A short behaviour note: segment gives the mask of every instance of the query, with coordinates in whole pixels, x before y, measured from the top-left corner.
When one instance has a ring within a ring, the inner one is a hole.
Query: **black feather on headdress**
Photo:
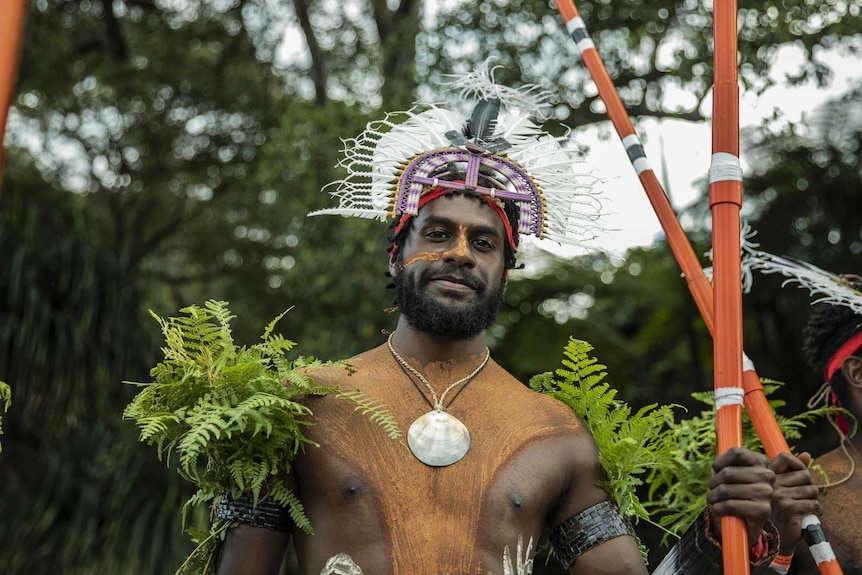
[[[446,133],[447,138],[455,145],[464,145],[469,142],[477,144],[489,152],[499,152],[512,146],[503,138],[493,138],[501,105],[500,98],[486,98],[478,101],[471,116],[467,121],[462,133],[453,130]]]
[[[474,139],[478,143],[490,140],[496,130],[497,120],[500,108],[500,99],[493,98],[480,100],[476,105],[470,119],[468,119],[465,129],[465,135],[470,139]]]

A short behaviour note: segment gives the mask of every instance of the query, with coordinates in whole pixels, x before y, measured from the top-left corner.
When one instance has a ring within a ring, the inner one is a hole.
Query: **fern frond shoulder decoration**
[[[182,514],[184,526],[190,508],[211,502],[210,532],[195,532],[192,537],[199,545],[178,573],[213,573],[215,553],[228,525],[214,515],[215,505],[225,492],[236,498],[250,492],[256,507],[262,497],[270,497],[285,507],[297,528],[314,533],[299,500],[284,482],[294,460],[306,447],[315,445],[303,434],[304,427],[313,424],[313,412],[301,401],[306,396],[334,394],[351,402],[396,441],[402,436],[386,407],[356,391],[316,383],[312,376],[315,369],[328,364],[350,368],[342,362],[322,362],[311,357],[289,361],[285,355],[297,344],[274,332],[277,323],[287,312],[282,313],[266,326],[259,343],[245,348],[235,345],[229,323],[234,319],[226,302],[210,300],[202,307],[194,305],[181,309],[182,316],[163,318],[150,311],[159,324],[164,337],[163,360],[150,371],[154,381],[147,383],[129,382],[142,388],[125,409],[123,418],[135,421],[140,429],[140,441],[156,446],[159,457],[168,464],[176,462],[178,474],[196,485],[198,491],[184,504]]]
[[[548,394],[569,407],[582,418],[597,444],[600,463],[606,478],[599,483],[617,504],[624,515],[634,521],[643,520],[654,523],[650,514],[640,500],[637,491],[648,474],[673,465],[673,436],[670,429],[674,419],[674,406],[653,404],[634,412],[628,404],[617,397],[617,391],[606,382],[606,367],[589,354],[594,348],[587,342],[571,338],[563,351],[562,368],[532,377],[529,385],[535,391]]]
[[[699,415],[675,420],[675,405],[649,405],[633,413],[631,407],[617,397],[617,392],[605,381],[607,368],[590,355],[593,348],[589,343],[571,338],[564,350],[563,367],[531,378],[530,387],[536,391],[550,395],[570,407],[583,418],[598,447],[600,463],[606,477],[600,484],[619,506],[622,513],[633,520],[645,520],[664,531],[663,545],[682,535],[706,506],[706,490],[716,452],[714,400],[712,392],[695,392],[691,396],[708,406]],[[800,438],[808,423],[833,414],[842,408],[822,407],[785,417],[777,411],[786,403],[773,397],[769,402],[783,435],[790,441]],[[761,449],[756,432],[748,416],[743,413],[743,446],[756,451]],[[764,379],[764,392],[768,397],[781,387],[782,383]],[[640,500],[637,489],[646,484],[645,501]]]

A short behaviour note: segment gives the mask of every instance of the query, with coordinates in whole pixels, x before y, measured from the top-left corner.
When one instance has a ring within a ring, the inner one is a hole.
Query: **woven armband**
[[[587,509],[566,521],[553,530],[550,536],[550,540],[556,556],[567,570],[582,553],[608,540],[625,535],[634,536],[634,531],[629,521],[622,516],[616,504],[609,501],[605,501]]]
[[[244,493],[239,499],[234,499],[227,492],[218,503],[216,511],[217,517],[231,522],[283,532],[289,531],[291,527],[291,521],[288,510],[276,501],[268,498],[259,500],[257,507],[253,507],[253,496],[249,493]]]

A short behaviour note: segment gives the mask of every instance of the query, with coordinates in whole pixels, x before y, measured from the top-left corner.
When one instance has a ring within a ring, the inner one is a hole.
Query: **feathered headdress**
[[[750,286],[752,272],[757,271],[766,275],[779,274],[787,278],[781,285],[797,284],[801,288],[807,289],[813,298],[812,304],[824,303],[849,307],[857,314],[862,315],[862,294],[854,285],[854,281],[859,279],[855,276],[836,275],[807,262],[790,257],[774,255],[757,249],[759,245],[750,241],[754,234],[746,232],[742,246],[742,261],[743,277],[747,280],[746,292]]]
[[[743,276],[748,278],[750,288],[752,272],[756,270],[764,274],[780,274],[787,278],[782,285],[796,284],[800,287],[808,290],[812,298],[812,304],[824,303],[834,306],[844,306],[859,316],[862,324],[862,293],[859,289],[860,276],[834,274],[804,261],[788,257],[778,256],[757,249],[758,245],[750,241],[753,234],[745,233],[742,245],[743,256],[742,260]],[[840,369],[844,359],[854,354],[862,345],[862,329],[853,334],[837,348],[825,362],[823,377],[825,382],[809,401],[808,406],[813,407],[822,402],[838,405],[838,399],[834,391],[830,391],[830,383],[836,372]],[[836,416],[835,426],[843,436],[847,435],[850,427],[843,415],[839,412]]]
[[[569,145],[568,133],[557,137],[547,134],[531,119],[549,96],[533,86],[515,89],[493,84],[493,68],[487,62],[476,71],[449,84],[462,99],[476,99],[472,113],[466,117],[443,106],[419,105],[408,111],[387,114],[384,119],[369,123],[362,134],[345,142],[344,156],[338,164],[349,172],[344,179],[334,182],[325,188],[339,201],[337,207],[315,211],[309,215],[332,214],[385,220],[418,213],[423,193],[442,189],[475,193],[499,201],[513,201],[519,208],[519,233],[550,239],[562,244],[578,244],[595,236],[600,206],[592,187],[597,178],[588,173],[577,149]]]

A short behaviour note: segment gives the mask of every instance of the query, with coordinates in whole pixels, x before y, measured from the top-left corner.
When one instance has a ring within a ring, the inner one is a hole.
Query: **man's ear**
[[[862,387],[862,358],[855,356],[847,356],[842,362],[841,369],[850,384],[856,387]]]
[[[400,261],[400,257],[397,257],[393,249],[393,253],[390,255],[388,267],[389,268],[389,272],[392,278],[395,278],[397,274],[402,268]]]

